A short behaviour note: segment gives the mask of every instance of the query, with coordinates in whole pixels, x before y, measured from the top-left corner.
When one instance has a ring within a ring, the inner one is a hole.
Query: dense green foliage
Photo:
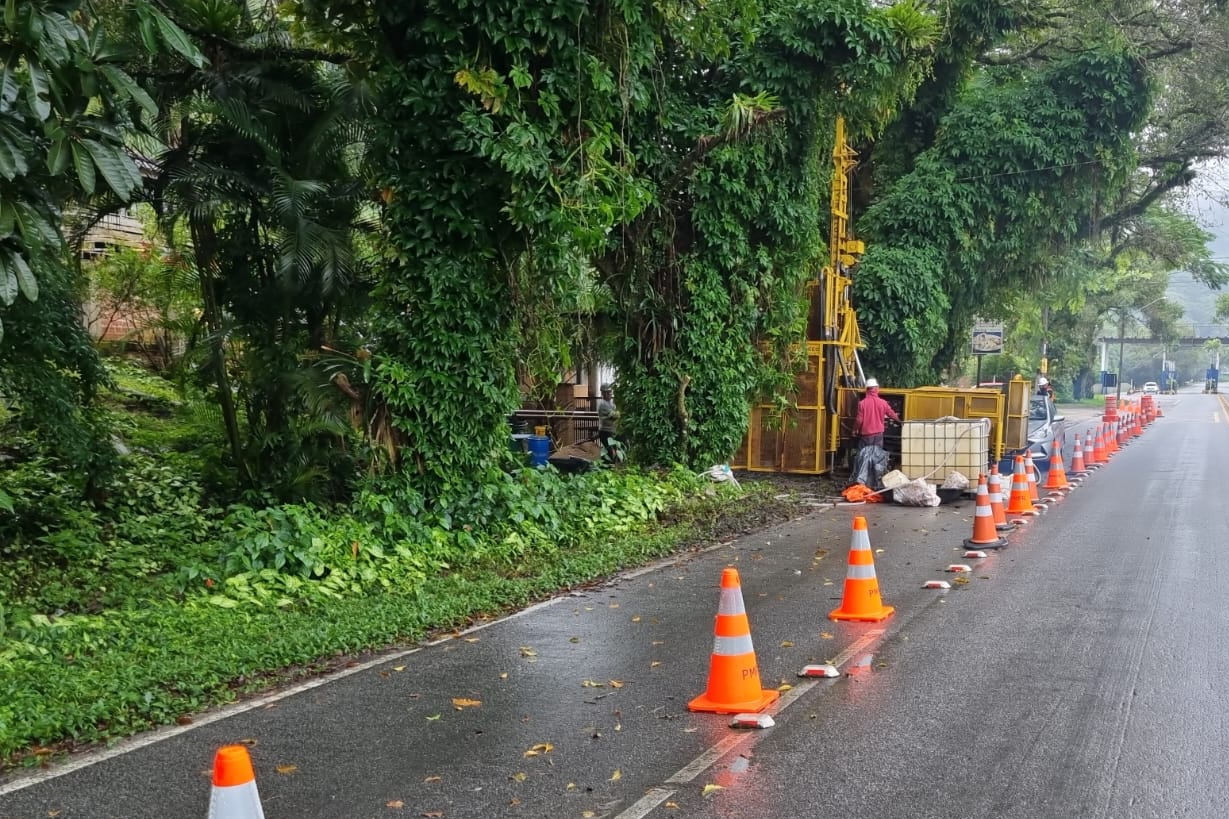
[[[1022,78],[1015,68],[984,73],[940,122],[934,145],[918,157],[910,173],[887,186],[861,222],[871,246],[857,284],[861,317],[870,343],[867,360],[875,370],[901,383],[923,383],[937,377],[963,346],[975,315],[995,297],[1034,285],[1047,270],[1056,251],[1090,231],[1089,222],[1104,191],[1118,189],[1133,166],[1132,131],[1142,123],[1149,102],[1143,65],[1116,44],[1090,45],[1085,52]]]
[[[1207,236],[1172,208],[1171,195],[1192,179],[1197,162],[1229,151],[1227,5],[1199,0],[1098,2],[795,0],[293,0],[6,0],[0,30],[0,638],[0,751],[116,736],[231,696],[238,681],[418,634],[669,549],[672,536],[645,537],[665,507],[694,508],[696,481],[688,471],[640,472],[652,463],[701,468],[727,460],[745,434],[751,400],[790,402],[807,315],[807,287],[828,261],[831,149],[838,115],[857,143],[850,224],[870,249],[852,272],[868,370],[903,387],[960,372],[972,316],[1008,318],[1011,350],[993,366],[1022,373],[1048,362],[1076,387],[1091,379],[1091,342],[1109,321],[1172,337],[1181,319],[1163,297],[1169,272],[1180,267],[1213,288],[1229,282],[1229,269],[1208,257]],[[508,413],[600,363],[617,369],[621,423],[639,466],[564,478],[551,470],[526,470],[507,453]],[[80,265],[72,240],[94,221],[132,202],[152,212],[150,246]],[[80,320],[87,300],[146,322],[130,341],[157,373],[103,366]]]

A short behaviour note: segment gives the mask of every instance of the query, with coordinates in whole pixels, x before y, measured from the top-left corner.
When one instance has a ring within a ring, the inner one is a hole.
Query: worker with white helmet
[[[854,426],[854,432],[858,437],[859,448],[870,445],[882,447],[884,442],[885,419],[891,418],[899,424],[901,419],[892,407],[879,394],[879,384],[875,378],[868,378],[865,383],[866,391],[859,403]]]
[[[1049,397],[1049,398],[1053,399],[1054,395],[1054,390],[1045,376],[1039,376],[1037,380],[1037,394]]]

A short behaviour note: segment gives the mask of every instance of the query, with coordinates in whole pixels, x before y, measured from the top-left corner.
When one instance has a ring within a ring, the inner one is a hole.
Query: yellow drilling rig
[[[863,346],[852,298],[853,274],[866,245],[851,234],[850,177],[857,164],[857,154],[847,142],[844,119],[836,119],[830,205],[829,259],[818,280],[808,284],[810,311],[805,345],[807,368],[796,376],[793,405],[784,411],[775,403],[753,406],[748,433],[730,465],[752,471],[821,474],[833,470],[852,446],[854,417],[865,379],[858,353]],[[1000,388],[955,389],[943,387],[881,388],[880,393],[894,407],[908,428],[910,421],[935,421],[944,417],[976,422],[984,418],[984,452],[969,454],[965,469],[1002,459],[1008,453],[1027,446],[1031,384],[1017,377]],[[900,465],[920,472],[933,458],[908,463],[913,441],[902,442],[900,431],[887,435],[886,447]],[[908,429],[922,438],[951,432],[937,427]],[[938,450],[944,443],[920,439],[917,448]]]

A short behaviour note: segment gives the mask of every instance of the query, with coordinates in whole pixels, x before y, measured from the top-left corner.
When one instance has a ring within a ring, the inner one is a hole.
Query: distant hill
[[[1189,273],[1177,272],[1171,274],[1170,284],[1165,297],[1183,308],[1182,322],[1190,324],[1195,335],[1229,335],[1229,325],[1213,323],[1216,299],[1223,291],[1215,291],[1200,283],[1195,281]]]

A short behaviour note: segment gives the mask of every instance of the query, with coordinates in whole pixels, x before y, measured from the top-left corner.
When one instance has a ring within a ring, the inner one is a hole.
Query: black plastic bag
[[[849,483],[860,483],[877,491],[883,489],[882,479],[888,470],[888,456],[883,447],[876,445],[869,445],[859,448],[855,456]]]

